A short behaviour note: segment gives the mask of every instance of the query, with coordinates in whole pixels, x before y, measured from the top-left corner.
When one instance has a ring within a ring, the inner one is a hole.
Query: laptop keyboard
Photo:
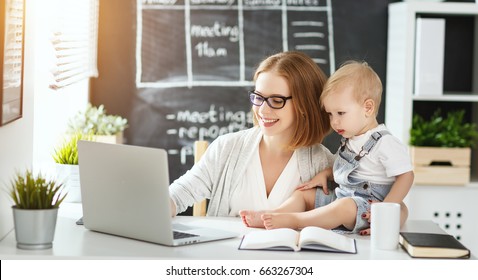
[[[197,237],[198,235],[182,232],[177,231],[173,231],[173,239],[180,239],[192,237]]]

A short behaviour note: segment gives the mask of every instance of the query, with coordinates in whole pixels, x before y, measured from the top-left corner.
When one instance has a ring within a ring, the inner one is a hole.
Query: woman
[[[265,210],[277,207],[288,198],[300,183],[309,181],[314,175],[333,164],[333,155],[321,143],[326,134],[330,131],[330,123],[327,115],[320,106],[319,99],[326,79],[325,75],[310,57],[300,52],[283,52],[271,56],[262,61],[254,75],[255,89],[249,93],[255,124],[253,128],[221,136],[212,142],[199,162],[194,167],[170,185],[171,209],[173,215],[184,211],[195,202],[200,201],[206,198],[210,199],[207,214],[211,216],[237,216],[240,209]],[[320,203],[327,204],[334,199],[332,191],[330,196],[318,191]]]

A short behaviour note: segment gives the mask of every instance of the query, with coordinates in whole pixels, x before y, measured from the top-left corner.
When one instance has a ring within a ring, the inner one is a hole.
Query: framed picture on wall
[[[6,0],[1,2],[0,13],[0,89],[0,126],[11,122],[22,117],[22,98],[23,94],[22,90],[23,78],[24,34],[24,0]]]

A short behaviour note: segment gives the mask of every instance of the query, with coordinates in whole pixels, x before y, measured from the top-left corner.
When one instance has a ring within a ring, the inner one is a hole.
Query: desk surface
[[[370,236],[352,235],[357,241],[357,254],[347,254],[306,251],[297,252],[283,251],[265,251],[237,250],[243,234],[253,230],[260,230],[245,227],[239,218],[221,217],[201,217],[179,216],[175,218],[175,222],[198,226],[217,228],[237,232],[238,238],[176,247],[171,247],[90,231],[81,226],[75,224],[76,220],[82,216],[81,205],[64,203],[59,215],[52,249],[34,251],[17,249],[14,231],[10,232],[0,243],[0,259],[172,259],[220,259],[224,260],[239,259],[286,259],[291,260],[314,259],[324,259],[328,260],[341,259],[363,259],[411,259],[400,247],[395,250],[379,250],[370,248]],[[408,221],[401,231],[443,232],[437,225],[430,221]]]

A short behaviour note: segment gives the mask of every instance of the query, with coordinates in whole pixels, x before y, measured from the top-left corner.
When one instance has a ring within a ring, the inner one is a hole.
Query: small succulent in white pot
[[[77,141],[82,140],[93,141],[93,136],[89,134],[86,135],[79,132],[76,132],[64,140],[54,151],[53,158],[56,164],[57,176],[58,180],[64,183],[66,189],[68,190],[69,194],[66,199],[67,202],[81,202],[81,194],[79,176],[78,153]]]

